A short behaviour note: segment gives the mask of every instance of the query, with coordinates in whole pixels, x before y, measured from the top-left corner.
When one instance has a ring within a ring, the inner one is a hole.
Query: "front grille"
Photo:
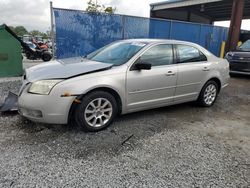
[[[231,62],[230,63],[230,70],[241,71],[250,71],[250,63],[245,62],[233,61]]]
[[[242,57],[236,57],[238,58],[234,57],[231,61],[240,62],[250,62],[250,57],[244,57],[240,58]]]

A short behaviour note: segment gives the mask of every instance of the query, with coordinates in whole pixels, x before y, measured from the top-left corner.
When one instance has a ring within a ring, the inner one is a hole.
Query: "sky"
[[[44,32],[50,29],[50,17],[49,0],[0,0],[0,24],[5,23],[12,26],[22,25],[29,30],[39,30]],[[112,5],[110,6],[116,7],[116,13],[136,16],[149,17],[150,8],[149,3],[160,2],[164,0],[98,0],[98,3],[103,4],[107,6]],[[87,6],[87,0],[52,0],[54,7],[61,8],[76,9],[85,10]],[[250,30],[250,20],[245,20],[242,24],[242,29]],[[218,22],[214,25],[229,26],[229,22]]]

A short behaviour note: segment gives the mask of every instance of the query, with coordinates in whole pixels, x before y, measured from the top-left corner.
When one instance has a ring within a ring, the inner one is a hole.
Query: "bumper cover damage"
[[[13,111],[17,112],[18,110],[18,106],[17,102],[18,100],[18,96],[15,94],[11,92],[9,92],[7,97],[6,97],[4,102],[1,106],[0,104],[0,112],[15,112]]]

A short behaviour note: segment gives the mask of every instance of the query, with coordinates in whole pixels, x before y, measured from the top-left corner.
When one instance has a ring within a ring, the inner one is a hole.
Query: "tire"
[[[52,59],[52,55],[49,53],[43,53],[42,56],[42,60],[45,62],[50,61]]]
[[[200,93],[199,97],[197,101],[199,105],[206,107],[208,107],[212,106],[215,102],[217,98],[218,94],[219,88],[218,84],[215,81],[211,80],[207,82],[203,87]]]
[[[30,59],[31,54],[28,52],[25,53],[27,59]]]
[[[95,91],[90,93],[83,97],[81,104],[76,107],[75,114],[75,121],[76,125],[80,127],[85,131],[96,132],[104,129],[110,125],[116,116],[118,112],[118,109],[116,100],[113,95],[107,92],[101,91]]]

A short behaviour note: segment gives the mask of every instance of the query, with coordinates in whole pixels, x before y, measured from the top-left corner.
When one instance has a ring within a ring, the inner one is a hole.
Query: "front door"
[[[139,59],[140,62],[150,63],[152,66],[151,70],[134,70],[130,68],[127,72],[127,105],[128,111],[134,111],[142,109],[147,109],[155,107],[163,106],[173,102],[173,99],[175,91],[177,76],[177,66],[174,62],[173,49],[172,45],[168,44],[160,44],[152,47],[147,50]]]

